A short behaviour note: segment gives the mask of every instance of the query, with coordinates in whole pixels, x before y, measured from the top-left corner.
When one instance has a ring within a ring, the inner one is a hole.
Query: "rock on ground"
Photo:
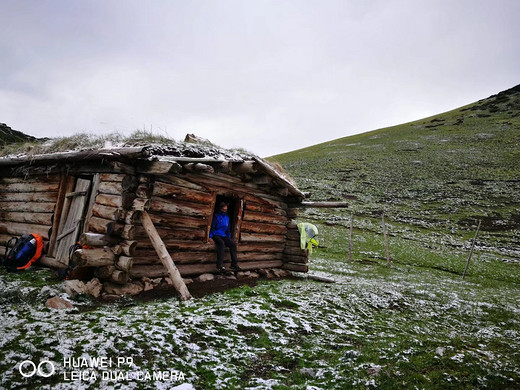
[[[109,295],[136,295],[140,293],[144,290],[144,285],[140,282],[134,281],[123,285],[119,285],[114,283],[108,282],[104,283],[103,288],[104,292]]]
[[[48,298],[45,304],[48,308],[57,309],[69,309],[73,307],[73,305],[68,301],[60,297],[54,296],[56,297]]]
[[[85,283],[79,280],[67,280],[63,282],[63,289],[67,294],[68,295],[73,298],[77,295],[80,294],[85,294],[86,292],[86,288]]]

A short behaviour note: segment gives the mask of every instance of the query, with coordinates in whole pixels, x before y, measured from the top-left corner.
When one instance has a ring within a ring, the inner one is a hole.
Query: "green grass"
[[[311,273],[336,279],[336,284],[320,283],[303,277],[274,281],[260,280],[256,286],[244,286],[183,303],[174,298],[143,302],[127,299],[114,304],[97,305],[82,298],[71,311],[56,311],[45,308],[43,287],[56,284],[50,271],[33,269],[12,275],[0,270],[0,320],[5,328],[0,335],[0,388],[134,388],[139,389],[170,388],[182,382],[108,380],[64,382],[61,376],[69,371],[62,363],[64,357],[133,357],[135,365],[130,371],[180,370],[196,389],[390,389],[401,388],[434,389],[520,389],[520,281],[518,215],[518,144],[519,140],[518,91],[511,91],[437,117],[332,142],[278,157],[303,190],[312,190],[314,199],[335,199],[356,196],[349,210],[307,210],[299,219],[314,222],[320,230],[321,247],[314,251],[309,262]],[[45,357],[56,363],[57,375],[50,378],[22,379],[16,367],[24,359],[40,360]],[[477,218],[485,221],[465,281],[461,276],[475,232]],[[386,264],[380,212],[384,211],[388,226],[391,267]],[[348,260],[350,215],[354,215],[353,261]]]
[[[305,389],[309,386],[331,389],[350,389],[412,387],[431,389],[447,388],[468,389],[476,388],[513,389],[520,385],[520,313],[519,266],[495,261],[497,272],[491,272],[493,267],[482,267],[478,254],[467,278],[463,282],[460,272],[464,256],[445,259],[442,268],[431,260],[443,258],[437,250],[425,249],[418,241],[409,241],[401,256],[392,237],[390,243],[393,262],[390,268],[381,257],[381,242],[376,231],[355,229],[354,261],[349,262],[345,255],[344,228],[320,225],[320,233],[327,237],[326,248],[315,249],[310,264],[312,272],[334,278],[337,283],[327,284],[304,279],[273,281],[260,280],[256,287],[246,286],[182,303],[174,298],[148,302],[126,301],[121,304],[95,305],[91,311],[81,311],[81,302],[71,311],[51,311],[43,308],[43,301],[37,298],[43,280],[53,280],[47,270],[13,274],[0,273],[1,291],[14,286],[32,298],[20,301],[3,298],[0,313],[8,331],[1,340],[0,371],[7,373],[1,385],[5,387],[25,386],[29,383],[16,375],[16,364],[25,359],[37,360],[45,356],[57,362],[58,373],[67,372],[59,363],[63,357],[131,356],[136,364],[133,370],[178,370],[183,372],[188,382],[198,389],[242,389],[246,388]],[[59,388],[59,378],[39,379],[32,384]],[[100,381],[95,387],[129,385],[125,382]],[[156,388],[154,382],[131,382],[138,388]]]
[[[426,243],[441,234],[462,245],[473,237],[478,220],[483,221],[479,241],[480,247],[487,247],[489,252],[507,261],[520,257],[520,99],[520,86],[470,105],[432,117],[409,123],[336,140],[269,158],[280,163],[295,180],[302,191],[310,192],[312,200],[350,200],[349,211],[335,210],[331,213],[310,210],[301,219],[347,218],[351,213],[358,217],[376,217],[385,212],[389,222],[411,230],[426,229],[428,234],[422,238]]]

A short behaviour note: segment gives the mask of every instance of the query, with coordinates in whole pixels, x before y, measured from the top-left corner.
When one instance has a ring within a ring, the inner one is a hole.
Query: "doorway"
[[[215,206],[213,211],[213,215],[219,211],[219,205],[223,202],[228,205],[228,209],[227,213],[229,217],[230,223],[230,229],[231,237],[237,242],[236,238],[238,237],[242,211],[241,208],[242,203],[240,199],[236,197],[232,196],[224,195],[217,195],[216,197]]]

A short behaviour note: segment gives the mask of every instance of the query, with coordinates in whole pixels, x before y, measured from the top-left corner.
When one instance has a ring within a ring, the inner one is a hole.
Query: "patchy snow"
[[[495,352],[491,346],[506,339],[512,352],[519,350],[518,319],[520,299],[517,289],[505,287],[501,290],[490,290],[445,274],[417,271],[412,278],[405,269],[394,268],[383,278],[371,272],[371,267],[326,259],[312,259],[312,274],[334,279],[336,283],[322,283],[303,278],[261,282],[253,288],[247,286],[185,302],[173,298],[143,303],[133,301],[89,307],[87,302],[75,302],[75,308],[67,311],[50,310],[44,307],[43,300],[35,299],[42,289],[29,287],[20,279],[0,277],[0,320],[4,326],[0,337],[2,378],[0,388],[28,387],[29,380],[22,378],[18,370],[23,360],[40,361],[45,358],[53,362],[60,381],[48,382],[41,378],[32,378],[37,386],[52,389],[79,388],[164,388],[195,389],[237,387],[252,389],[269,389],[287,385],[287,379],[304,367],[305,386],[293,388],[340,389],[346,386],[377,387],[383,377],[400,378],[417,357],[429,356],[433,360],[463,364],[469,369],[480,369],[482,379],[498,374],[518,379],[518,357],[512,354]],[[132,358],[132,364],[107,369],[89,368],[97,380],[68,377],[74,370],[65,363],[67,358],[101,358]],[[183,374],[179,380],[139,380],[135,378],[173,370]],[[128,375],[129,379],[103,378],[104,373],[118,370]],[[445,384],[462,383],[460,378],[448,374]],[[494,321],[496,312],[504,313],[504,319]],[[371,345],[372,355],[366,355],[366,345]]]

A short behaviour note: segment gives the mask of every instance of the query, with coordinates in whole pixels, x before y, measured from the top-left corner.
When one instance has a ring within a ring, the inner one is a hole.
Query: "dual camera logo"
[[[55,373],[55,366],[51,361],[47,360],[42,360],[37,366],[33,361],[29,360],[24,360],[26,361],[21,362],[19,367],[19,371],[22,376],[26,378],[32,377],[36,374],[41,377],[49,377]]]

